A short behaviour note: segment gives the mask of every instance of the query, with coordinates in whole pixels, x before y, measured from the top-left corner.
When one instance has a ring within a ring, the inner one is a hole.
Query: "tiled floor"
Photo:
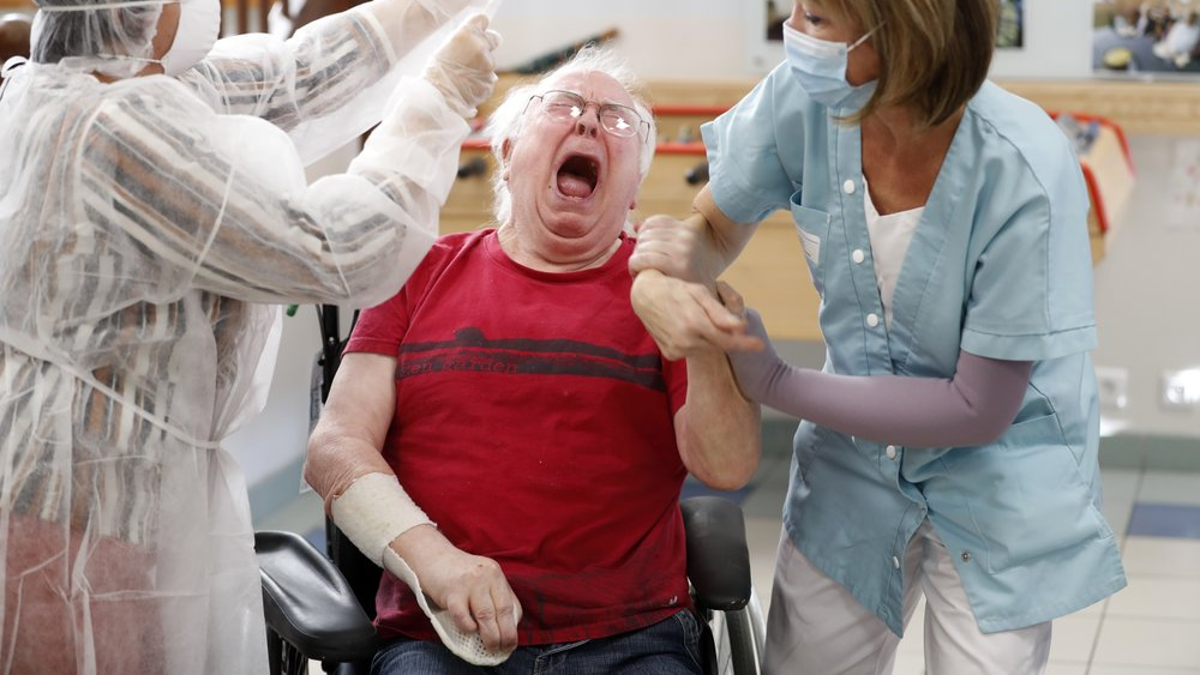
[[[1167,675],[1200,674],[1200,473],[1159,472],[1146,470],[1106,469],[1102,471],[1105,494],[1104,512],[1120,540],[1130,586],[1110,599],[1055,622],[1049,675]],[[782,454],[767,455],[749,489],[739,494],[746,519],[754,584],[765,609],[769,604],[772,569],[781,526],[779,515],[788,475],[788,457]],[[314,534],[321,517],[321,501],[310,492],[256,525],[261,529],[286,529]],[[899,647],[895,675],[918,675],[924,672],[920,622],[915,621]],[[690,484],[686,492],[696,492]]]

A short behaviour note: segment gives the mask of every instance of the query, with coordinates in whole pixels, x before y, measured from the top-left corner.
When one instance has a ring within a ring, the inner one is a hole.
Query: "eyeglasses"
[[[643,126],[648,128],[649,124],[632,108],[618,104],[589,101],[570,91],[552,90],[531,96],[526,108],[536,99],[540,101],[541,110],[553,121],[566,122],[581,118],[589,105],[596,104],[601,127],[608,133],[618,137],[632,137],[638,134]]]

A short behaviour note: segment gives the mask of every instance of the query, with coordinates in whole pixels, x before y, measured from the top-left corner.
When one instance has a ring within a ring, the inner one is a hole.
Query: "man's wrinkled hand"
[[[449,613],[458,629],[465,633],[478,633],[487,649],[506,652],[517,647],[517,628],[522,610],[498,563],[489,558],[470,554],[457,548],[432,527],[420,526],[403,534],[392,544],[394,551],[408,562],[429,599]],[[406,537],[412,537],[401,545],[400,540]],[[408,551],[407,557],[401,550]]]
[[[656,270],[669,277],[708,285],[715,275],[711,270],[706,269],[702,259],[702,233],[687,222],[663,215],[657,215],[648,218],[637,226],[636,232],[637,242],[629,263],[630,272],[636,274],[648,270]]]
[[[633,307],[666,359],[677,360],[715,347],[727,352],[760,350],[762,345],[761,339],[746,335],[746,323],[743,317],[730,311],[705,286],[672,278],[651,270],[639,275],[634,281],[631,297]]]

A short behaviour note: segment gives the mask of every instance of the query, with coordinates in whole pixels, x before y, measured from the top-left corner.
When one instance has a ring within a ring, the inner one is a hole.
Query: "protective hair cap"
[[[31,60],[36,63],[58,63],[81,70],[101,72],[118,78],[132,76],[154,60],[152,44],[163,5],[172,0],[36,0],[39,9],[34,19],[31,41]]]

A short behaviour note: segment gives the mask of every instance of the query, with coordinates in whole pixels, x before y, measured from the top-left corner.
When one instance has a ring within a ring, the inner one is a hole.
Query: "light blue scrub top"
[[[885,326],[864,211],[860,128],[835,122],[825,107],[809,100],[784,63],[732,109],[702,129],[710,164],[710,190],[720,210],[735,222],[759,222],[775,209],[790,208],[821,303],[819,315],[827,346],[825,372],[852,375],[889,374],[951,378],[961,349],[986,358],[1035,361],[1030,383],[1013,424],[1000,440],[988,446],[957,448],[903,448],[862,440],[803,421],[798,428],[783,522],[793,542],[813,564],[844,586],[898,635],[902,633],[903,561],[906,544],[926,517],[948,548],[982,632],[1013,630],[1051,620],[1097,602],[1126,585],[1117,543],[1101,512],[1097,456],[1099,415],[1095,378],[1088,351],[1096,346],[1086,188],[1077,159],[1063,134],[1044,111],[988,82],[969,102],[906,255],[895,289],[892,326]],[[871,90],[868,84],[837,114],[845,116],[860,107]]]

